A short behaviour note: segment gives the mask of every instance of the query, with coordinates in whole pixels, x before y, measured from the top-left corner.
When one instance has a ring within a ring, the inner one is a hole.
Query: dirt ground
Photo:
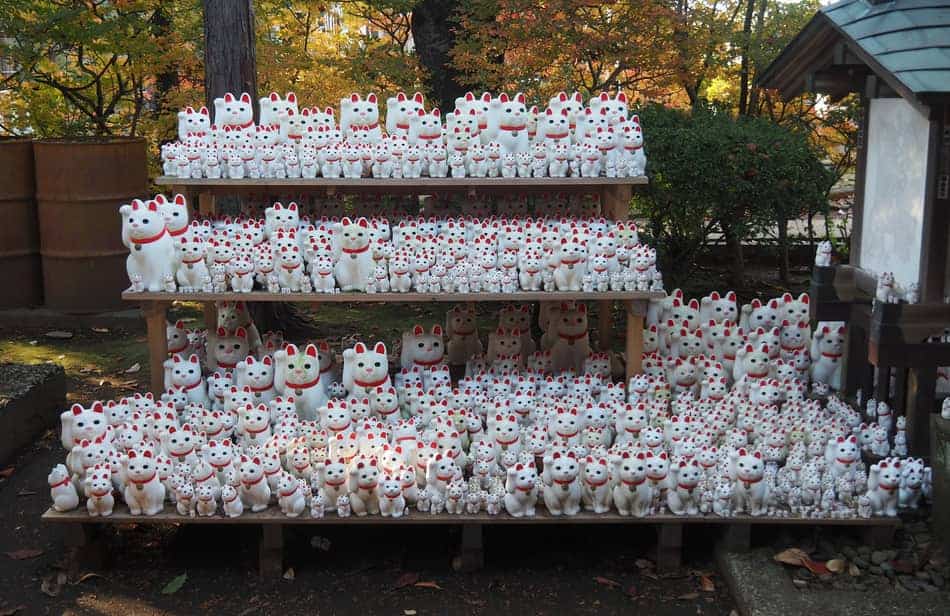
[[[285,580],[263,580],[257,574],[256,534],[252,528],[131,526],[107,531],[110,568],[67,574],[62,528],[42,524],[39,517],[49,505],[46,473],[65,456],[52,430],[0,471],[0,580],[0,614],[81,614],[110,615],[192,614],[218,610],[235,615],[312,613],[325,614],[490,614],[640,613],[662,615],[729,615],[735,608],[712,563],[712,536],[705,528],[687,529],[683,569],[661,577],[652,567],[655,533],[649,527],[487,528],[485,532],[485,568],[475,573],[454,573],[450,564],[458,543],[457,528],[407,527],[396,533],[383,527],[294,529],[285,536]],[[67,367],[68,400],[84,402],[127,394],[143,387],[148,378],[142,334],[117,331],[79,331],[69,340],[46,339],[43,331],[0,331],[0,354],[8,361],[55,361]],[[166,595],[161,590],[182,573],[188,576],[178,591]],[[376,322],[380,335],[391,325]]]

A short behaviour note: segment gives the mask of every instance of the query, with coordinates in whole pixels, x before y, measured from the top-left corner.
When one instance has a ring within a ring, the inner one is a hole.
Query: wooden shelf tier
[[[294,179],[186,179],[168,176],[155,178],[155,184],[186,195],[204,217],[217,215],[216,197],[246,193],[315,193],[324,191],[328,196],[338,192],[424,195],[439,192],[467,193],[471,196],[480,192],[529,193],[550,192],[591,193],[598,194],[602,215],[613,220],[628,220],[633,191],[648,184],[646,176],[622,178],[484,178],[354,179],[336,178]],[[124,292],[123,299],[141,304],[147,323],[150,360],[152,366],[160,366],[167,356],[165,334],[167,309],[175,300],[203,303],[206,326],[214,327],[216,320],[215,301],[338,303],[350,302],[368,304],[440,302],[536,302],[597,301],[599,337],[602,350],[609,349],[615,337],[612,309],[615,302],[622,302],[626,319],[625,351],[626,379],[642,371],[643,324],[649,302],[664,297],[663,293],[643,292],[569,293],[553,292],[537,292],[449,294],[401,293],[273,294],[264,292],[236,293],[142,293]],[[163,391],[162,370],[152,369],[152,391]]]
[[[172,176],[159,176],[154,183],[161,186],[181,187],[189,191],[224,193],[267,190],[271,191],[320,190],[347,192],[392,192],[425,194],[434,191],[466,192],[490,189],[497,190],[577,192],[596,192],[613,187],[647,185],[647,176],[620,178],[599,177],[595,178],[574,177],[566,178],[429,178],[407,179],[348,178],[227,179],[209,179],[205,178],[185,179]]]
[[[246,510],[240,517],[231,518],[219,513],[213,516],[181,516],[175,509],[175,505],[166,503],[165,510],[153,516],[132,515],[124,504],[117,504],[111,517],[90,516],[83,508],[62,513],[49,508],[42,516],[43,521],[54,523],[151,524],[274,524],[340,525],[379,524],[434,524],[438,525],[479,523],[500,524],[560,524],[564,523],[599,524],[747,524],[759,525],[770,524],[847,526],[901,526],[901,519],[896,517],[846,518],[824,518],[751,516],[745,515],[722,517],[710,514],[684,515],[661,514],[644,517],[623,516],[616,512],[600,514],[585,511],[573,516],[555,516],[548,513],[540,503],[534,517],[515,517],[505,513],[493,516],[486,513],[472,514],[431,514],[412,510],[409,514],[399,518],[385,517],[378,515],[339,517],[332,511],[322,518],[311,518],[308,511],[296,518],[286,517],[275,505],[257,514]]]
[[[166,504],[165,511],[153,516],[132,516],[124,504],[118,504],[110,517],[91,517],[83,508],[61,514],[51,509],[42,515],[42,521],[61,525],[75,560],[89,560],[88,566],[99,567],[107,560],[108,549],[100,529],[108,525],[136,524],[163,525],[201,525],[256,526],[261,529],[258,550],[260,575],[278,580],[284,571],[284,530],[292,526],[358,526],[377,525],[385,528],[428,525],[461,527],[457,564],[461,571],[480,569],[484,562],[483,527],[487,525],[550,526],[577,525],[635,525],[641,528],[655,528],[657,536],[656,563],[659,573],[677,571],[682,564],[683,529],[687,526],[705,526],[718,529],[726,549],[749,549],[752,526],[773,525],[854,527],[863,532],[866,543],[876,548],[890,545],[895,531],[903,523],[898,517],[852,518],[755,517],[743,515],[725,518],[713,515],[678,516],[666,514],[637,518],[613,512],[602,514],[582,512],[574,516],[551,516],[539,502],[536,516],[517,518],[504,513],[494,516],[486,514],[430,514],[411,510],[409,514],[400,518],[382,517],[378,515],[340,517],[332,512],[322,518],[311,518],[308,511],[296,518],[289,518],[273,507],[258,513],[247,512],[234,519],[219,513],[213,516],[180,516],[172,505]]]
[[[184,301],[204,302],[221,301],[271,302],[327,303],[419,303],[500,302],[553,302],[609,300],[646,302],[662,299],[666,293],[658,292],[526,292],[522,291],[511,293],[374,293],[293,293],[287,294],[256,291],[245,293],[228,292],[218,293],[197,292],[193,293],[137,292],[127,291],[122,294],[123,300],[137,302],[161,302]]]

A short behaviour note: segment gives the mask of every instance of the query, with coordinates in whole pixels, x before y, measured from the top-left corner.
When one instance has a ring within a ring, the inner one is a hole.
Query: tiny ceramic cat
[[[78,507],[79,497],[68,470],[64,464],[57,464],[51,471],[47,479],[50,489],[51,498],[53,502],[52,508],[59,512],[64,512],[73,510]]]
[[[163,510],[166,490],[158,476],[158,469],[151,450],[140,451],[130,451],[127,455],[126,471],[127,483],[124,493],[124,498],[132,515],[155,515]]]
[[[645,517],[649,512],[654,495],[654,489],[651,483],[647,481],[646,455],[642,452],[632,455],[628,452],[623,452],[615,464],[616,468],[617,483],[613,489],[613,500],[620,515],[625,516]]]
[[[531,517],[535,516],[535,510],[538,497],[537,474],[534,462],[524,464],[520,463],[513,465],[507,470],[504,500],[504,505],[507,512],[514,517]]]
[[[253,512],[260,512],[267,508],[271,498],[271,488],[265,479],[264,468],[258,456],[250,458],[242,454],[240,468],[240,496],[244,505],[250,507]]]

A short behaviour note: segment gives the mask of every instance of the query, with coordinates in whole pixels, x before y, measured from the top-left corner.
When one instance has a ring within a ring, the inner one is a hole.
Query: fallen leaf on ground
[[[41,549],[34,549],[29,548],[6,552],[5,555],[14,560],[25,560],[35,558],[43,554],[45,552]]]
[[[109,333],[110,330],[108,328],[98,327],[91,327],[92,331],[96,333]]]
[[[841,559],[831,559],[833,560],[828,560],[825,564],[828,570],[834,573],[839,573],[843,572],[846,568],[847,564],[845,560]]]
[[[804,566],[804,561],[809,560],[809,555],[802,550],[797,548],[789,548],[777,554],[772,558],[777,562],[794,566]]]
[[[693,593],[687,593],[676,597],[680,600],[694,600],[698,598],[699,594],[695,592],[691,592]]]
[[[14,474],[15,470],[15,466],[9,466],[0,470],[0,477],[5,478],[9,478]]]
[[[715,584],[709,576],[704,575],[700,577],[700,581],[701,589],[705,592],[715,592]]]
[[[140,363],[135,363],[127,369],[126,368],[125,373],[136,373],[140,371],[141,367]]]
[[[849,575],[853,577],[857,577],[861,575],[861,571],[859,567],[853,563],[851,563],[849,567]]]
[[[173,594],[180,590],[187,580],[187,573],[183,573],[169,581],[161,591],[161,593],[166,595]]]
[[[915,565],[911,562],[906,560],[893,560],[891,564],[893,568],[897,573],[908,574],[913,574],[916,569]]]
[[[283,575],[283,579],[291,581],[295,580],[295,570],[291,567],[286,570]]]
[[[38,344],[38,340],[32,340],[27,343],[33,346],[35,346]]]
[[[0,616],[12,616],[17,613],[21,611],[26,611],[26,605],[18,605],[13,607],[9,608],[0,609]]]
[[[443,588],[433,581],[420,581],[422,582],[417,582],[412,585],[415,587],[422,588],[426,588],[438,590],[443,590]]]
[[[68,339],[72,338],[74,334],[72,332],[63,330],[52,330],[44,334],[46,337],[54,339]]]
[[[74,584],[79,584],[89,580],[93,578],[101,578],[105,579],[105,577],[97,573],[90,572],[82,575],[79,579],[74,582]]]
[[[808,569],[812,573],[819,577],[832,574],[831,572],[825,564],[820,562],[814,561],[808,558],[801,564]]]
[[[415,584],[419,581],[419,577],[418,573],[412,572],[406,572],[401,575],[397,579],[394,585],[394,589],[401,589]]]
[[[607,586],[612,587],[620,587],[621,585],[620,583],[612,579],[600,576],[597,576],[593,578],[596,583]]]
[[[404,616],[416,616],[417,613],[416,610],[410,609],[405,609],[403,612]]]

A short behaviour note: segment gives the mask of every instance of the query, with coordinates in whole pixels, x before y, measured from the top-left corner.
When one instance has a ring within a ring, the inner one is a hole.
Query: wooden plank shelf
[[[112,516],[93,517],[81,509],[63,513],[49,509],[42,516],[43,521],[53,523],[106,524],[221,524],[358,525],[373,524],[384,525],[415,524],[438,525],[469,524],[515,525],[548,524],[700,524],[723,525],[808,525],[865,527],[870,526],[900,527],[902,521],[897,517],[848,518],[756,517],[745,515],[722,517],[714,515],[683,515],[661,514],[639,518],[612,512],[601,514],[582,512],[573,516],[552,516],[539,504],[536,517],[517,518],[504,513],[493,517],[487,513],[471,514],[432,514],[411,510],[409,514],[399,518],[385,517],[378,515],[340,517],[332,512],[322,518],[312,518],[306,513],[296,518],[286,517],[274,506],[260,513],[246,512],[235,519],[222,515],[189,517],[179,515],[172,504],[166,504],[166,510],[153,516],[131,515],[125,505],[117,504]]]
[[[319,190],[323,189],[351,191],[392,191],[424,193],[428,191],[466,191],[482,189],[503,189],[540,191],[596,191],[606,187],[647,185],[648,180],[646,176],[619,178],[596,177],[540,178],[432,178],[405,179],[361,178],[356,179],[334,178],[239,179],[180,178],[172,176],[159,176],[153,182],[158,185],[187,187],[191,190],[221,191],[270,190],[291,190],[300,189]]]
[[[202,292],[190,293],[141,292],[125,291],[122,295],[123,300],[138,302],[160,302],[183,301],[208,302],[213,301],[278,302],[321,303],[415,303],[492,302],[552,302],[608,300],[646,302],[661,299],[667,295],[662,292],[553,292],[475,293],[359,293],[270,293],[266,291],[209,293]]]
[[[108,525],[135,524],[168,525],[227,525],[258,526],[261,532],[258,548],[260,575],[277,579],[284,571],[283,552],[285,527],[294,526],[359,526],[377,525],[385,528],[403,525],[420,525],[461,526],[461,533],[456,566],[459,570],[468,571],[480,568],[484,560],[483,527],[488,525],[542,526],[628,524],[655,528],[657,534],[656,559],[658,572],[678,571],[682,563],[682,539],[684,526],[715,526],[720,530],[722,545],[731,550],[749,549],[752,526],[774,525],[855,527],[863,531],[866,542],[876,547],[889,546],[895,531],[901,524],[900,518],[826,518],[818,519],[795,517],[786,518],[739,516],[726,518],[713,515],[679,516],[665,514],[639,518],[613,513],[599,514],[584,512],[574,516],[552,516],[539,504],[536,517],[518,518],[505,514],[490,516],[486,513],[474,514],[431,514],[414,511],[400,518],[373,516],[339,518],[334,512],[320,519],[309,518],[308,513],[296,518],[288,518],[275,508],[231,518],[221,515],[192,517],[179,515],[172,505],[166,505],[166,511],[153,516],[132,516],[125,505],[119,504],[112,515],[107,517],[91,517],[82,509],[64,513],[48,510],[42,517],[43,522],[62,524],[76,561],[108,553],[99,530]]]

